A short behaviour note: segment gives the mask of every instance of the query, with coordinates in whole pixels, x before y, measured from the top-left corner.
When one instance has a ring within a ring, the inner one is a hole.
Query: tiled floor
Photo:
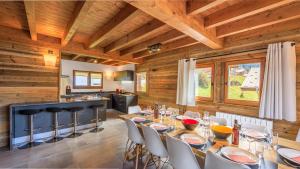
[[[134,168],[132,162],[128,162],[123,165],[122,159],[126,141],[127,139],[127,128],[123,120],[117,119],[117,113],[110,113],[110,117],[104,124],[105,130],[99,133],[87,133],[77,138],[67,138],[57,143],[45,144],[30,149],[0,152],[0,168]]]

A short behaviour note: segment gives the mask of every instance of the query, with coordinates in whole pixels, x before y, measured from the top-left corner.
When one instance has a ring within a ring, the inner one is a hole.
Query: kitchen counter
[[[62,103],[74,103],[85,102],[102,101],[109,101],[110,99],[106,97],[96,97],[94,98],[89,98],[85,99],[79,98],[61,98],[59,101],[55,102],[39,102],[25,103],[21,103],[11,104],[10,107],[22,106],[26,106],[43,105],[54,105]]]
[[[34,134],[34,139],[43,139],[48,138],[53,136],[54,114],[45,110],[50,107],[56,107],[61,108],[64,110],[58,113],[58,122],[60,127],[59,132],[61,134],[65,133],[69,133],[73,131],[73,113],[66,111],[68,108],[75,107],[81,107],[84,109],[78,113],[77,117],[79,126],[76,128],[81,129],[90,128],[95,126],[95,122],[96,114],[93,109],[89,106],[96,105],[100,106],[99,111],[99,118],[103,121],[107,120],[106,119],[107,102],[111,99],[104,97],[83,97],[81,98],[63,98],[59,101],[53,102],[24,103],[10,104],[10,150],[14,149],[18,145],[28,141],[29,139],[29,134],[30,132],[26,129],[30,129],[29,122],[29,116],[24,115],[20,114],[21,110],[31,109],[35,109],[41,111],[34,115],[33,124],[35,129]]]

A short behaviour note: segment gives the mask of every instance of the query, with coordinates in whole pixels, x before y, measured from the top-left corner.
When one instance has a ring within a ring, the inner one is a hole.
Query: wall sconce
[[[56,60],[57,58],[53,53],[53,51],[49,50],[48,49],[48,54],[45,54],[44,57],[45,66],[53,66],[53,68],[56,64]]]

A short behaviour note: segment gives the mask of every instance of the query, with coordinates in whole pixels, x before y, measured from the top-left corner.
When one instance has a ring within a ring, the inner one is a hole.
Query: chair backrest
[[[138,105],[134,106],[129,106],[128,109],[128,114],[132,114],[136,113],[141,112],[141,107]]]
[[[218,155],[211,152],[212,151],[207,151],[206,155],[205,164],[205,169],[251,169],[248,166],[241,164],[233,162],[222,157]]]
[[[296,138],[296,142],[300,142],[300,129],[299,127],[298,133]]]
[[[214,116],[210,116],[210,120],[214,122],[219,124],[220,125],[226,126],[227,124],[227,120],[224,118],[219,118]]]
[[[169,111],[170,111],[174,113],[179,114],[179,109],[170,107],[166,110]]]
[[[137,144],[143,144],[144,142],[143,137],[142,137],[140,132],[135,123],[131,120],[126,120],[126,122],[128,129],[128,138],[133,142]]]
[[[174,169],[180,169],[201,169],[201,168],[190,146],[186,143],[181,141],[181,140],[168,136],[166,138],[168,154],[169,154],[169,160]]]
[[[195,119],[200,118],[201,118],[200,115],[200,113],[198,112],[186,111],[184,114],[184,116],[187,116]]]
[[[157,131],[152,128],[148,126],[142,126],[143,133],[144,137],[145,145],[149,152],[154,155],[156,156],[163,157],[168,157],[168,153],[165,146],[164,145],[162,141],[160,136]]]

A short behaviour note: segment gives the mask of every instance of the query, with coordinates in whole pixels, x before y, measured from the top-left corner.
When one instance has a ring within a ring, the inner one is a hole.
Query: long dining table
[[[119,115],[119,118],[124,120],[131,119],[135,117],[142,117],[146,119],[147,119],[148,123],[140,123],[142,124],[137,123],[137,127],[141,128],[141,125],[149,125],[153,123],[161,123],[169,126],[173,126],[173,130],[171,130],[168,132],[161,134],[162,139],[164,139],[165,134],[166,134],[172,137],[177,137],[182,134],[188,133],[195,134],[199,134],[199,130],[193,130],[193,131],[185,129],[183,125],[180,120],[177,120],[169,116],[165,116],[154,119],[153,115],[147,115],[136,113],[138,114],[133,114]],[[270,169],[276,168],[281,169],[290,169],[294,168],[287,165],[287,164],[278,159],[278,156],[277,151],[271,148],[267,148],[269,149],[265,149],[263,153],[264,161],[269,161],[267,162],[272,163],[272,167],[264,167]],[[205,150],[197,149],[192,147],[192,149],[196,156],[200,157],[201,158],[205,158],[205,155],[207,151],[218,153],[222,147],[227,146],[234,146],[236,145],[232,145],[230,139],[226,140],[222,140],[214,139],[212,144]],[[300,150],[300,143],[290,140],[284,138],[278,137],[278,146]],[[247,144],[245,139],[240,139],[240,142],[238,146],[235,146],[246,150],[250,143]]]

